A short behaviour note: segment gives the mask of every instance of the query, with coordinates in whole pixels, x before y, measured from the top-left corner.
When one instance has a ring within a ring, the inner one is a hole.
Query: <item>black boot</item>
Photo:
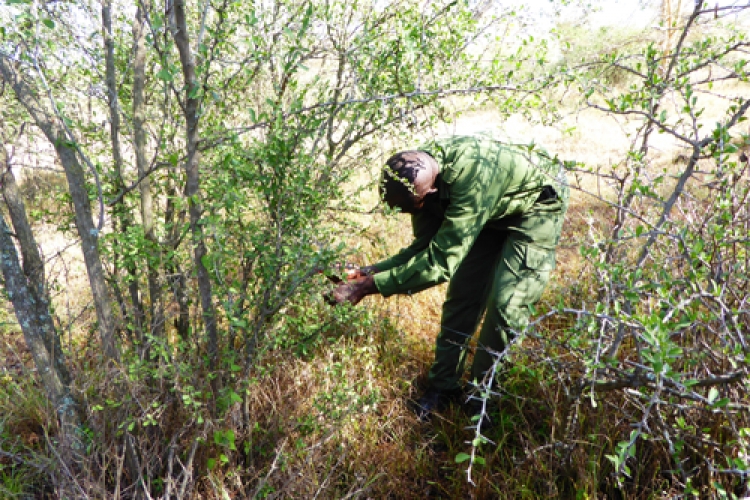
[[[429,420],[433,413],[439,412],[443,410],[452,402],[460,401],[463,391],[457,389],[448,391],[440,390],[433,388],[428,388],[423,395],[410,405],[417,417],[421,421],[425,421]]]

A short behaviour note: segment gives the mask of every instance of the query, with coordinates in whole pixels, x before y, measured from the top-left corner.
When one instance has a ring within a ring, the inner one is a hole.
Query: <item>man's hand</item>
[[[378,293],[377,287],[375,286],[374,279],[372,275],[350,279],[347,274],[347,281],[340,283],[325,297],[331,305],[336,305],[348,302],[355,306],[358,303],[366,296],[371,294]]]
[[[316,272],[324,274],[329,281],[338,284],[342,282],[342,278],[347,281],[351,281],[373,275],[379,271],[373,266],[359,267],[353,264],[345,264],[341,265],[336,265],[333,267],[334,273],[328,272],[321,268]]]
[[[351,267],[347,266],[345,270],[345,274],[347,281],[350,281],[374,275],[378,272],[374,266],[356,267]]]

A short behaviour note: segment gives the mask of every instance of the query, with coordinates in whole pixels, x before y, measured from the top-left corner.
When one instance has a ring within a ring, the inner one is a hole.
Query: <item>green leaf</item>
[[[246,328],[247,326],[247,321],[243,319],[233,319],[231,322],[232,326],[240,328]]]
[[[718,408],[722,408],[726,406],[730,403],[730,399],[728,398],[723,398],[721,399],[716,401],[711,405],[714,407]]]
[[[55,23],[50,19],[46,18],[42,20],[42,23],[47,27],[51,29],[52,29],[55,27]]]
[[[166,82],[169,82],[173,81],[173,75],[166,68],[162,68],[156,75],[156,77]]]
[[[201,258],[201,262],[206,269],[210,268],[211,266],[211,260],[209,256],[210,255],[203,255]]]
[[[156,32],[157,32],[162,28],[163,24],[163,19],[160,15],[155,15],[152,19],[152,29]]]
[[[470,455],[463,452],[457,454],[455,458],[455,462],[458,464],[462,463],[470,459]]]
[[[615,455],[605,455],[605,459],[606,458],[614,465],[615,469],[619,469],[620,461],[619,457]]]

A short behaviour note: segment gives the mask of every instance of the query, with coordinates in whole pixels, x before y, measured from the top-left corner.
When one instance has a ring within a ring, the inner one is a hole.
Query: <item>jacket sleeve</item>
[[[383,296],[415,293],[449,280],[460,263],[468,253],[477,237],[485,225],[502,190],[485,188],[490,185],[496,186],[504,181],[500,177],[500,168],[480,168],[475,164],[465,166],[450,188],[450,201],[441,225],[424,249],[413,248],[417,251],[403,256],[407,261],[387,270],[378,268],[379,272],[374,278],[376,286]]]
[[[411,216],[412,230],[414,239],[410,245],[402,249],[396,254],[391,257],[373,265],[379,272],[387,271],[393,268],[403,265],[420,252],[427,248],[440,227],[441,220],[432,214],[423,212]]]

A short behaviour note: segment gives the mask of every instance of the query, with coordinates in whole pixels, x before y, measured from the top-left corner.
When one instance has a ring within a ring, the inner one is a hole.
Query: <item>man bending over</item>
[[[485,315],[471,369],[470,380],[482,383],[496,356],[502,353],[512,338],[527,327],[531,306],[539,300],[555,264],[555,249],[560,237],[569,194],[560,163],[539,152],[481,137],[454,137],[428,143],[416,150],[400,152],[387,160],[381,191],[385,204],[411,215],[414,241],[391,258],[349,273],[348,280],[339,284],[330,296],[335,302],[356,304],[368,295],[378,293],[386,297],[396,294],[412,294],[447,281],[449,285],[442,311],[441,328],[436,341],[435,359],[429,372],[427,390],[417,401],[416,413],[423,419],[438,410],[450,399],[460,394],[467,343]]]

